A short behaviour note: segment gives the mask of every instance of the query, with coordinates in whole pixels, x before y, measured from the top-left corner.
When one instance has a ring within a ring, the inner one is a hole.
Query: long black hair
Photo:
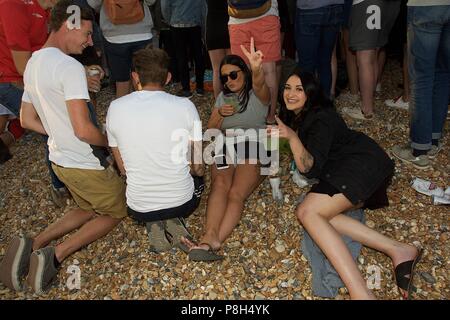
[[[252,88],[252,74],[250,70],[245,62],[240,56],[236,55],[226,55],[221,62],[219,71],[221,74],[222,67],[227,64],[237,66],[243,72],[244,76],[244,88],[240,91],[238,96],[240,107],[238,113],[242,113],[246,110],[249,100],[250,96],[250,92]],[[223,94],[232,93],[226,85],[226,83],[222,83],[223,87]]]
[[[307,98],[305,104],[300,113],[296,114],[292,111],[287,109],[283,97],[281,106],[280,115],[281,120],[292,128],[293,130],[298,131],[298,129],[304,119],[310,112],[314,112],[326,108],[334,108],[332,101],[327,97],[320,85],[319,81],[312,73],[303,71],[299,68],[297,68],[289,75],[288,79],[293,76],[299,77],[301,81],[303,89]],[[283,90],[284,92],[284,85]]]

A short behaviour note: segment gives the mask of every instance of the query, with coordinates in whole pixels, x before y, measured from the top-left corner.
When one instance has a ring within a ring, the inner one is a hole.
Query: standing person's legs
[[[172,37],[172,33],[170,29],[168,30],[161,30],[160,35],[160,47],[164,49],[166,51],[170,58],[170,62],[169,71],[171,72],[172,76],[172,82],[175,83],[179,82],[178,69],[174,44]]]
[[[346,62],[346,66],[348,78],[348,83],[351,96],[352,95],[357,96],[359,92],[358,75],[358,71],[356,59],[356,53],[350,49],[349,44],[349,29],[345,27],[342,31],[344,42],[346,53],[345,58]]]
[[[338,69],[337,54],[336,50],[337,48],[337,43],[336,43],[332,53],[331,62],[331,72],[332,76],[331,83],[330,96],[334,101],[334,99],[336,92],[336,85]]]
[[[204,87],[204,73],[205,69],[204,62],[204,46],[202,40],[201,29],[200,25],[195,27],[189,28],[188,32],[189,38],[189,46],[193,55],[195,67],[196,87],[197,93],[202,94]]]
[[[450,94],[450,7],[446,6],[447,14],[443,17],[448,21],[444,24],[441,35],[435,72],[434,88],[432,106],[432,112],[433,116],[432,125],[432,144],[437,146],[442,136],[443,126],[444,126],[448,111],[448,105]]]
[[[178,67],[178,72],[182,86],[182,90],[186,93],[190,93],[190,81],[189,77],[188,54],[187,50],[188,42],[187,34],[185,28],[179,28],[171,27],[172,36],[174,47],[176,54],[177,63]]]
[[[105,48],[111,73],[112,80],[116,82],[116,98],[126,95],[131,92],[130,71],[131,73],[132,56],[134,52],[147,46],[152,41],[150,40],[116,44],[105,41]]]
[[[209,51],[209,53],[213,69],[213,77],[214,97],[216,98],[222,90],[222,85],[220,81],[220,64],[224,57],[227,55],[231,54],[231,49],[215,49],[217,50],[213,50]]]
[[[381,48],[378,50],[377,59],[377,66],[378,64],[377,73],[377,81],[375,89],[376,92],[380,92],[382,89],[382,76],[384,69],[386,61],[386,50],[385,48]]]
[[[336,54],[336,47],[338,35],[343,17],[343,5],[332,5],[324,8],[324,14],[322,18],[321,37],[318,54],[319,58],[318,67],[318,71],[321,85],[329,97],[332,92],[332,74],[331,65],[333,53]],[[336,70],[337,68],[337,60],[336,62]]]
[[[222,86],[220,80],[220,64],[223,59],[225,56],[230,54],[232,50],[228,49],[217,49],[213,50],[209,50],[209,54],[211,61],[213,72],[213,81],[214,97],[217,98],[217,97],[222,90]]]
[[[271,62],[267,62],[263,63],[262,67],[264,72],[265,82],[268,87],[270,91],[271,97],[271,103],[268,116],[266,117],[268,123],[275,123],[275,116],[277,104],[278,90],[278,86],[276,68],[276,62],[275,61]]]
[[[296,9],[295,32],[295,40],[298,57],[298,65],[303,71],[307,71],[313,73],[317,71],[319,60],[319,50],[321,38],[321,26],[320,24],[322,15],[320,10],[306,10]]]
[[[408,68],[408,64],[409,62],[407,44],[404,45],[403,56],[402,68],[403,82],[403,101],[408,102],[409,102],[410,98],[410,82]]]
[[[369,116],[373,114],[374,112],[373,108],[374,104],[374,93],[376,85],[377,77],[378,66],[377,61],[377,49],[371,49],[369,50],[361,50],[356,53],[357,58],[358,74],[358,80],[360,87],[361,96],[362,102],[361,110],[364,115]]]
[[[439,87],[435,89],[436,77],[436,71],[438,52],[441,45],[441,40],[444,26],[437,22],[440,20],[442,8],[436,7],[408,7],[408,44],[409,70],[411,89],[410,112],[411,119],[410,130],[411,146],[413,149],[413,156],[418,156],[426,153],[431,149],[433,128],[433,111],[444,107],[440,106],[434,106],[433,99],[435,92],[441,94],[447,92],[447,96],[446,101],[448,98],[448,82],[446,83],[447,89],[443,89],[443,84],[445,87],[445,72],[439,74],[438,79]],[[443,97],[437,99],[444,101]]]

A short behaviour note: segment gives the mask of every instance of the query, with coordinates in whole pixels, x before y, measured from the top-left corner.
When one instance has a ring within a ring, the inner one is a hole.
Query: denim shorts
[[[19,117],[21,103],[23,94],[23,90],[17,87],[10,83],[0,83],[0,103],[10,111],[17,117]]]
[[[111,77],[113,81],[125,82],[130,80],[130,76],[132,61],[133,54],[137,51],[144,48],[151,43],[151,39],[147,40],[127,43],[111,43],[105,40],[105,50],[111,74]]]

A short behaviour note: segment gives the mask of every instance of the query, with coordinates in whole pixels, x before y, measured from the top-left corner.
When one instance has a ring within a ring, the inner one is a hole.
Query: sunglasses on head
[[[238,72],[240,72],[243,70],[234,70],[236,71],[232,71],[228,74],[222,74],[220,77],[220,79],[222,83],[226,83],[228,80],[229,77],[232,80],[236,80],[238,76]]]

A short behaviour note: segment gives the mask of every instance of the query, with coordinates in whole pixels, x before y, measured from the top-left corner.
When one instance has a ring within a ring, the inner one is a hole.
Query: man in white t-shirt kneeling
[[[72,15],[74,2],[70,0],[60,0],[52,10],[50,22],[50,36],[42,49],[34,52],[27,64],[24,75],[24,90],[20,115],[22,126],[42,134],[48,134],[49,156],[53,169],[60,180],[65,184],[79,208],[71,210],[36,236],[20,235],[12,239],[0,265],[0,281],[12,290],[22,290],[22,279],[28,272],[27,283],[38,295],[48,289],[58,273],[59,267],[63,260],[79,249],[106,235],[126,216],[125,189],[123,182],[108,161],[107,142],[106,136],[95,126],[90,117],[87,105],[89,98],[87,81],[84,67],[68,54],[79,54],[87,47],[92,45],[92,26],[93,16],[83,8],[79,8],[75,23]],[[55,245],[49,245],[52,241],[63,237],[77,229],[79,229],[63,241]]]
[[[187,253],[188,249],[180,241],[181,236],[191,237],[183,221],[198,207],[204,186],[203,177],[204,170],[201,158],[202,128],[198,113],[193,103],[188,99],[175,96],[164,92],[164,86],[171,80],[171,75],[168,71],[169,65],[169,57],[162,49],[140,49],[134,54],[132,78],[136,91],[112,102],[107,113],[106,124],[109,144],[121,172],[127,179],[126,195],[129,215],[134,219],[145,224],[149,235],[151,252],[164,252],[176,246]]]

